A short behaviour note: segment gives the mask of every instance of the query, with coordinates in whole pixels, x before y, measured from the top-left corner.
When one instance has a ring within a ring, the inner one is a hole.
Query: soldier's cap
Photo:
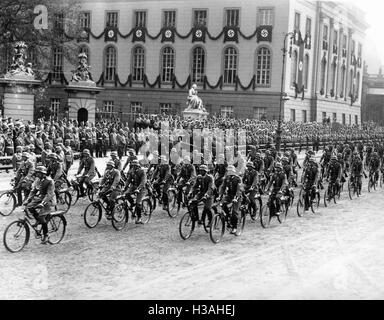
[[[133,148],[129,148],[128,151],[134,153],[135,152]]]
[[[61,152],[62,150],[63,149],[59,146],[56,147],[56,152]]]
[[[58,157],[58,155],[54,153],[49,153],[47,157],[50,158],[57,159]]]
[[[116,151],[112,151],[110,155],[113,156],[117,156],[117,152]]]
[[[229,171],[234,172],[235,172],[236,169],[235,168],[233,165],[228,165],[227,169],[228,173]]]
[[[337,157],[334,153],[331,157],[331,160],[337,160]]]
[[[36,174],[38,172],[45,174],[47,174],[47,168],[44,166],[37,166],[35,170]]]
[[[131,165],[134,166],[139,166],[140,164],[138,159],[135,159],[131,161]]]
[[[16,149],[16,151],[20,151],[18,150],[22,151],[23,149],[23,147],[21,146],[17,146]]]
[[[84,149],[82,153],[83,154],[90,155],[90,153],[89,149]]]
[[[114,161],[111,160],[107,162],[107,167],[109,165],[113,167],[115,167],[115,165]]]
[[[275,165],[275,168],[281,168],[282,170],[283,167],[281,163],[279,162],[278,161]]]
[[[22,152],[22,157],[24,157],[28,158],[29,156],[30,155],[26,152]]]
[[[287,162],[289,161],[288,157],[284,156],[283,156],[281,160]]]
[[[190,163],[191,160],[189,155],[185,155],[183,159],[185,161],[189,161]]]
[[[23,147],[24,152],[25,151],[29,151],[30,150],[30,146],[28,145],[27,145]]]
[[[207,165],[201,165],[199,168],[199,170],[208,172],[208,168]]]
[[[253,169],[254,166],[253,162],[249,161],[246,163],[247,168],[248,167],[252,167]]]

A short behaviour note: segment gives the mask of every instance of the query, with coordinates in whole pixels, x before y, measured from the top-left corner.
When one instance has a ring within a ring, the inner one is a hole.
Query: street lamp
[[[281,137],[282,129],[281,131],[282,115],[282,109],[283,101],[289,100],[289,99],[285,93],[283,92],[284,88],[285,66],[285,60],[287,51],[286,44],[286,40],[288,36],[289,36],[293,37],[294,33],[295,32],[289,32],[285,34],[284,39],[282,51],[283,51],[282,69],[281,82],[280,99],[278,125],[276,131],[276,149],[278,153],[280,151],[281,141]]]

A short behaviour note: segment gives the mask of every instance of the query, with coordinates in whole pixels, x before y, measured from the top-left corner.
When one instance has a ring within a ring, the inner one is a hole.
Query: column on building
[[[339,97],[340,91],[340,87],[339,83],[342,75],[341,73],[342,57],[342,39],[343,29],[340,23],[339,22],[338,35],[338,42],[337,40],[338,49],[336,57],[336,70],[335,81],[334,85],[335,97]]]
[[[350,77],[350,72],[351,58],[352,38],[352,34],[353,32],[351,28],[348,28],[347,47],[346,67],[345,81],[344,86],[344,92],[345,92],[344,96],[344,100],[347,101],[347,97],[349,93],[350,87],[349,89]]]
[[[316,85],[316,94],[318,94],[321,88],[321,63],[323,55],[323,45],[322,41],[323,41],[324,21],[325,15],[321,12],[320,11],[319,20],[319,39],[316,50],[318,51],[317,59],[316,63],[318,67],[316,77],[317,78]]]
[[[324,92],[325,90],[325,96],[328,97],[330,89],[332,88],[332,79],[329,77],[333,77],[331,70],[332,66],[333,56],[333,52],[334,26],[334,20],[335,19],[331,18],[329,19],[330,23],[329,25],[328,46],[327,63],[326,67],[325,84]]]

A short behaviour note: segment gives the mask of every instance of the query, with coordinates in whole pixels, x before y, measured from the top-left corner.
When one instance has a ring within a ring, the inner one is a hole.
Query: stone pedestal
[[[37,80],[19,79],[15,78],[15,79],[0,78],[0,83],[4,88],[4,99],[3,97],[4,115],[6,117],[11,117],[14,119],[22,119],[23,121],[34,120],[34,97],[33,89],[41,84],[41,81]]]
[[[96,95],[104,88],[97,87],[94,82],[73,82],[66,86],[66,90],[68,95],[69,118],[80,122],[84,121],[95,123],[96,105]]]
[[[185,119],[200,119],[202,120],[207,118],[208,114],[208,112],[205,112],[201,110],[195,109],[187,109],[182,112],[184,120]]]

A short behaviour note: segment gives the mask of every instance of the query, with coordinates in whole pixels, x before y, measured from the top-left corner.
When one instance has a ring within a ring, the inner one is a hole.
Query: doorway
[[[79,123],[88,121],[88,110],[84,108],[80,108],[78,111],[78,119],[77,119]]]

